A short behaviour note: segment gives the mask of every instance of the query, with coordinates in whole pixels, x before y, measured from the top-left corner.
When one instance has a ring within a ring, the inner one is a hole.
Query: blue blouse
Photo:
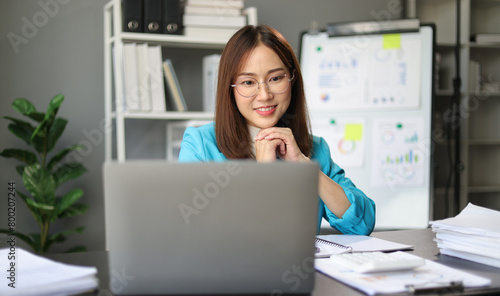
[[[373,230],[375,223],[375,203],[356,187],[350,179],[346,177],[343,169],[333,162],[330,155],[330,150],[328,145],[322,137],[313,136],[313,151],[311,160],[318,162],[321,170],[323,172],[342,187],[351,204],[350,206],[341,218],[332,213],[319,197],[318,232],[319,233],[322,217],[326,219],[332,227],[345,234],[350,234],[369,235]],[[179,157],[179,162],[205,162],[210,161],[221,162],[229,160],[220,152],[217,146],[215,134],[215,125],[213,122],[200,127],[191,127],[187,128],[184,134]]]

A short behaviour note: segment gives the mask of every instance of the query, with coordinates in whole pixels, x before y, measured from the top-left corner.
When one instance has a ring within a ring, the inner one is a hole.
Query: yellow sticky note
[[[362,135],[363,125],[361,124],[346,124],[345,127],[345,132],[344,139],[347,140],[353,140],[358,141],[362,139]]]
[[[399,34],[385,34],[387,35],[383,35],[383,49],[397,49],[401,48],[401,35]]]

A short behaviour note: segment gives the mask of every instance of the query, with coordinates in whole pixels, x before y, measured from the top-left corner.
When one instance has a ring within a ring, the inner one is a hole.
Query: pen
[[[420,287],[413,285],[406,285],[407,292],[411,293],[413,295],[421,295],[439,293],[441,296],[441,293],[446,292],[463,292],[464,288],[462,282],[460,281],[451,281],[448,286],[428,287]]]

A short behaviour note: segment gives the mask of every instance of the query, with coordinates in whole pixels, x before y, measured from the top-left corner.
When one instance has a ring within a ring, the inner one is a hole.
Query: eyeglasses
[[[270,93],[275,94],[279,94],[284,93],[288,88],[291,82],[294,78],[294,74],[291,78],[287,78],[287,74],[279,74],[268,77],[264,82],[259,82],[255,79],[250,77],[243,77],[238,79],[235,84],[232,84],[231,87],[235,88],[240,95],[244,97],[252,97],[256,95],[262,83],[266,83],[267,89]]]

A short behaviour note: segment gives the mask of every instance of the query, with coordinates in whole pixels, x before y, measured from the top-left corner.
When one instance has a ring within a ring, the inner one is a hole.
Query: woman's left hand
[[[300,162],[311,161],[301,151],[296,142],[292,132],[290,128],[273,127],[260,130],[255,139],[255,141],[270,141],[279,139],[284,143],[285,149],[281,148],[276,149],[277,155],[282,159],[286,161]]]
[[[270,161],[270,154],[274,149],[278,157],[286,161],[305,162],[311,161],[300,150],[296,142],[291,129],[287,128],[272,127],[270,128],[260,130],[255,138],[256,144],[256,148],[260,151],[267,151],[267,153],[257,153],[260,157],[261,160]],[[319,173],[319,185],[318,193],[320,197],[330,210],[338,217],[342,217],[350,206],[351,204],[342,187],[328,176],[320,170]],[[264,143],[257,143],[261,141]],[[263,156],[266,156],[265,160]]]

